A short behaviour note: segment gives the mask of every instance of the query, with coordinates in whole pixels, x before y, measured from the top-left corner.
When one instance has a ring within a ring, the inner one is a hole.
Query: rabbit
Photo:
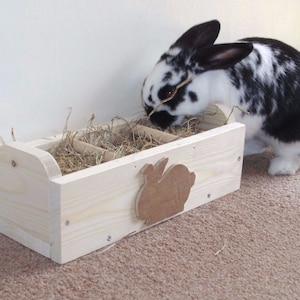
[[[267,147],[272,147],[274,154],[268,169],[269,175],[294,175],[300,167],[300,53],[292,47],[280,41],[267,38],[245,38],[234,43],[222,44],[214,44],[220,30],[220,23],[216,19],[192,27],[187,31],[162,55],[150,74],[144,81],[142,89],[142,103],[150,121],[162,129],[182,123],[186,115],[200,115],[209,104],[222,103],[232,108],[237,107],[233,111],[236,121],[245,124],[246,130],[244,155],[260,153]]]

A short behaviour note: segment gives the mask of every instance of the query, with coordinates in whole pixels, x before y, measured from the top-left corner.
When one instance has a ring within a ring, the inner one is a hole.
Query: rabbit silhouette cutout
[[[181,164],[171,166],[163,175],[168,159],[169,158],[163,158],[157,162],[154,166],[151,164],[146,164],[139,173],[144,174],[144,184],[140,190],[136,202],[136,214],[138,219],[145,220],[145,225],[151,225],[173,216],[183,211],[185,202],[187,201],[191,188],[194,184],[196,178],[195,173],[189,171],[187,167]]]

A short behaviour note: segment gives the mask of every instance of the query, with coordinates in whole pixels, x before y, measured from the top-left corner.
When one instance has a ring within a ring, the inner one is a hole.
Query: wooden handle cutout
[[[173,165],[164,173],[164,170],[168,161],[168,158],[163,158],[157,162],[154,166],[151,164],[146,164],[139,173],[144,174],[144,183],[139,192],[136,201],[136,214],[138,219],[145,220],[145,224],[148,226],[164,220],[173,216],[183,211],[185,202],[187,201],[191,188],[194,184],[196,178],[195,173],[189,171],[187,167],[181,164]]]

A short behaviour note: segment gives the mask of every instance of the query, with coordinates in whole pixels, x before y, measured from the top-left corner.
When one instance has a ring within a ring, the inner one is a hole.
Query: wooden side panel
[[[49,195],[49,178],[53,178],[61,175],[60,171],[55,161],[50,154],[41,150],[30,147],[22,143],[14,142],[0,147],[0,232],[30,248],[44,255],[49,257],[50,253],[49,202],[48,193]]]
[[[51,233],[54,242],[51,251],[51,258],[58,263],[65,263],[90,252],[109,245],[129,235],[140,231],[146,228],[144,222],[137,219],[135,211],[135,201],[143,182],[143,176],[139,173],[146,164],[154,164],[164,157],[169,158],[167,168],[175,164],[184,164],[190,171],[195,173],[195,183],[192,188],[184,208],[184,212],[236,190],[240,187],[244,139],[244,126],[238,123],[233,123],[191,137],[179,140],[94,167],[51,180],[51,196],[51,218],[53,222],[51,226]]]
[[[29,142],[25,143],[29,146],[38,148],[44,150],[48,151],[50,150],[58,144],[63,138],[63,134],[59,134],[59,135],[43,138],[39,139]]]

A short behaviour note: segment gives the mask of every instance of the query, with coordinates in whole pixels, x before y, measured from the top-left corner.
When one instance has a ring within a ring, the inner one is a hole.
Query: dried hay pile
[[[59,166],[63,175],[74,172],[100,164],[106,161],[105,154],[109,153],[111,159],[119,158],[134,153],[158,146],[164,143],[149,134],[144,134],[136,129],[136,125],[142,125],[157,129],[157,128],[144,118],[137,119],[129,122],[124,120],[123,125],[114,125],[114,120],[119,120],[123,118],[117,118],[113,119],[110,125],[99,125],[95,126],[91,124],[83,131],[74,131],[76,132],[67,131],[63,136],[61,142],[48,152],[53,155]],[[190,136],[201,132],[200,126],[200,121],[198,118],[189,119],[181,126],[172,127],[164,131],[168,133],[181,138]],[[96,151],[79,151],[75,144],[77,140],[98,147]]]

